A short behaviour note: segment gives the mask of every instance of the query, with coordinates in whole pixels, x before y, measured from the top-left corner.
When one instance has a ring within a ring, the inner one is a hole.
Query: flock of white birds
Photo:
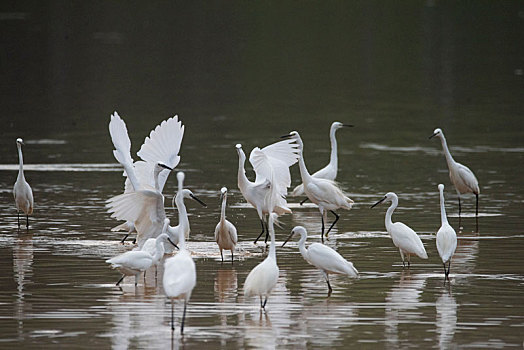
[[[151,131],[137,154],[140,160],[134,162],[130,152],[131,144],[125,123],[116,112],[111,117],[109,129],[114,148],[113,153],[117,161],[122,165],[126,179],[123,194],[108,199],[106,206],[112,217],[126,222],[113,228],[112,231],[125,230],[127,234],[122,241],[130,234],[136,232],[136,248],[105,261],[122,273],[118,286],[125,276],[135,276],[135,286],[138,281],[139,274],[160,263],[166,254],[170,255],[164,262],[163,286],[166,296],[171,300],[172,308],[171,327],[174,331],[174,299],[182,299],[185,304],[180,328],[183,335],[186,307],[196,283],[196,268],[191,254],[185,246],[191,231],[184,199],[193,199],[202,205],[207,206],[189,190],[183,188],[184,172],[177,172],[178,190],[174,200],[179,216],[177,226],[170,226],[170,221],[166,216],[162,191],[170,173],[180,162],[179,152],[185,129],[177,115],[164,121]],[[338,209],[351,209],[353,202],[342,190],[335,181],[338,170],[336,131],[342,127],[352,127],[335,121],[330,128],[331,156],[329,165],[310,175],[304,160],[304,144],[298,132],[293,130],[280,141],[263,148],[255,148],[250,152],[249,160],[256,174],[254,183],[247,178],[244,167],[246,156],[240,144],[236,145],[239,159],[238,174],[238,186],[243,196],[256,210],[261,222],[262,230],[254,243],[266,232],[265,240],[270,239],[269,252],[266,258],[251,270],[244,283],[244,296],[259,296],[261,309],[265,309],[267,299],[277,282],[279,271],[276,258],[275,235],[274,227],[280,215],[291,213],[286,200],[288,189],[291,185],[290,167],[298,162],[302,183],[292,191],[291,196],[305,195],[320,211],[322,224],[321,243],[313,243],[306,248],[307,230],[302,226],[295,226],[282,246],[295,234],[301,235],[298,244],[300,253],[307,262],[320,270],[324,277],[330,294],[332,290],[329,280],[329,274],[342,274],[351,277],[359,277],[357,269],[333,249],[322,243],[339,218]],[[409,268],[411,254],[423,259],[428,258],[424,245],[416,232],[402,222],[392,222],[392,215],[398,204],[398,196],[390,191],[371,208],[389,199],[391,204],[386,213],[385,226],[400,254],[405,267],[406,260]],[[446,157],[451,181],[458,193],[460,214],[460,194],[471,193],[476,194],[476,214],[478,218],[478,198],[480,191],[476,177],[470,169],[454,160],[450,153],[442,129],[436,129],[431,137],[439,137]],[[456,231],[448,224],[444,203],[444,185],[439,184],[441,219],[441,226],[436,235],[437,250],[443,263],[445,279],[449,279],[451,260],[457,245]],[[26,215],[26,228],[33,210],[33,196],[31,188],[24,177],[22,149],[23,141],[19,137],[16,141],[19,158],[19,171],[13,192],[18,214],[18,225],[20,229],[20,210]],[[221,216],[215,230],[215,239],[223,261],[223,250],[230,250],[232,263],[238,238],[235,226],[226,219],[227,188],[223,187],[221,191]],[[325,231],[328,211],[336,218]]]

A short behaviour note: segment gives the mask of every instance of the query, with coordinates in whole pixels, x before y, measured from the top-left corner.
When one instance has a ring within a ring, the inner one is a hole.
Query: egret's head
[[[223,195],[227,193],[227,188],[226,187],[222,187],[221,190],[221,194]]]
[[[348,124],[344,124],[341,122],[333,122],[331,128],[335,130],[342,129],[340,128],[347,127],[353,127],[353,125]]]
[[[441,193],[444,189],[444,185],[443,184],[439,184],[438,187],[438,189]]]
[[[236,149],[238,150],[242,149],[242,145],[239,143],[235,145]]]
[[[164,233],[167,229],[167,228],[170,224],[170,219],[166,218],[164,220],[164,226],[163,231]]]
[[[177,173],[177,181],[179,182],[183,182],[185,178],[185,176],[184,172],[180,171],[178,172]]]
[[[384,197],[370,207],[372,208],[385,201],[388,200],[392,201],[398,198],[396,194],[393,192],[388,192]]]
[[[429,138],[430,139],[436,136],[441,137],[442,135],[442,130],[440,128],[436,128],[433,133]]]
[[[181,193],[184,199],[185,198],[190,198],[196,201],[204,207],[207,207],[207,205],[193,194],[192,191],[191,191],[187,189],[183,189]]]
[[[290,235],[288,237],[284,242],[282,245],[282,247],[296,234],[302,235],[306,235],[307,237],[307,230],[302,226],[295,226],[291,231]]]
[[[16,143],[20,145],[24,145],[22,138],[17,138]]]
[[[291,131],[289,134],[281,136],[282,139],[300,139],[300,136],[298,132],[296,131]]]

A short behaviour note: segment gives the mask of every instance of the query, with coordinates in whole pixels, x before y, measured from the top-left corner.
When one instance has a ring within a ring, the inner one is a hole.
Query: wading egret
[[[181,325],[181,334],[183,334],[186,311],[187,304],[191,296],[192,291],[196,284],[196,269],[195,264],[190,254],[185,245],[185,238],[182,232],[178,232],[179,248],[180,249],[176,255],[167,259],[164,264],[163,287],[166,295],[171,301],[171,328],[174,332],[174,299],[183,299],[184,303],[184,307]]]
[[[436,244],[438,252],[442,260],[444,268],[445,275],[445,279],[449,280],[449,276],[451,261],[451,259],[455,252],[457,245],[457,238],[456,233],[452,226],[448,222],[445,209],[444,194],[444,185],[439,183],[438,188],[440,196],[441,225],[437,233],[436,238]],[[446,271],[446,262],[448,262],[448,267]]]
[[[143,188],[150,187],[161,193],[169,175],[171,170],[177,166],[180,160],[179,153],[184,131],[184,127],[176,116],[163,121],[152,130],[144,142],[137,154],[143,161],[133,162],[130,152],[131,144],[125,122],[121,119],[117,112],[114,112],[109,123],[109,129],[111,138],[115,149],[113,153],[118,162],[125,168],[124,175],[127,176],[124,193],[132,192]],[[137,232],[133,222],[127,222],[110,229],[114,231],[126,230],[127,234],[122,240],[122,244],[131,232]]]
[[[340,122],[333,122],[330,129],[330,137],[331,147],[330,162],[323,168],[311,175],[317,178],[322,178],[334,181],[336,178],[338,170],[338,159],[337,148],[336,131],[344,127],[353,127],[353,125],[344,124]],[[291,193],[291,196],[299,196],[304,194],[304,189],[303,184],[299,184],[301,185],[296,186]]]
[[[153,256],[156,254],[157,248],[156,241],[158,240],[155,238],[149,238],[144,244],[141,250],[144,251],[148,252],[149,254]],[[167,230],[171,221],[167,217],[164,221],[164,225],[162,230],[162,234],[167,234]],[[155,281],[157,277],[157,273],[159,262],[160,264],[161,259],[160,259],[153,262],[153,265],[155,265]],[[166,248],[171,245],[163,245],[162,246],[162,254],[164,255],[166,251]],[[169,238],[168,239],[173,247],[174,246],[177,247],[175,243]]]
[[[26,215],[26,228],[28,228],[28,216],[32,214],[34,206],[32,189],[25,179],[23,168],[23,164],[22,145],[24,145],[22,138],[17,138],[16,142],[18,151],[19,161],[19,170],[18,174],[17,179],[14,185],[13,192],[15,202],[17,211],[17,216],[18,228],[20,228],[20,210]]]
[[[303,155],[303,143],[298,131],[293,131],[289,134],[281,137],[289,137],[297,141],[299,148],[299,152],[300,156],[299,161],[300,172],[306,195],[311,202],[317,205],[321,214],[322,222],[322,229],[321,238],[324,239],[325,222],[327,221],[327,212],[330,211],[335,217],[334,221],[326,232],[326,237],[339,219],[339,215],[334,211],[340,208],[350,210],[354,202],[350,198],[346,196],[335,182],[331,180],[319,178],[316,178],[310,175],[306,167]]]
[[[286,198],[287,189],[291,184],[291,178],[289,167],[296,163],[298,159],[298,152],[297,145],[291,140],[284,140],[272,144],[261,149],[256,147],[251,151],[249,159],[256,174],[256,178],[255,182],[249,181],[245,173],[244,165],[246,157],[241,144],[237,144],[236,147],[239,158],[238,177],[238,187],[246,200],[249,203],[256,209],[262,225],[262,231],[254,242],[255,244],[266,230],[265,223],[265,216],[273,211],[279,215],[292,212],[287,206]],[[272,200],[269,195],[272,185],[277,189]],[[266,243],[268,237],[266,233]],[[270,205],[270,202],[275,203]]]
[[[261,309],[265,309],[267,299],[277,282],[279,275],[279,269],[277,265],[276,256],[274,222],[278,216],[275,212],[269,215],[268,226],[269,232],[271,239],[268,256],[260,263],[251,270],[246,279],[244,285],[244,295],[248,297],[251,296],[259,296]]]
[[[459,205],[459,219],[461,214],[461,207],[460,194],[473,193],[476,197],[476,207],[477,227],[478,225],[478,202],[480,191],[477,179],[471,170],[467,167],[455,161],[451,155],[447,145],[446,139],[441,129],[438,127],[430,137],[430,139],[436,136],[440,138],[442,146],[445,156],[449,171],[449,174],[451,182],[454,186],[457,192]]]
[[[238,240],[236,227],[232,223],[226,219],[226,215],[227,189],[226,187],[222,187],[221,192],[221,211],[220,222],[216,225],[215,232],[215,241],[217,242],[220,252],[222,260],[223,262],[223,250],[231,250],[231,260],[233,263],[233,257],[235,246]]]
[[[135,286],[137,285],[138,277],[141,272],[143,272],[156,263],[162,258],[164,254],[163,243],[168,242],[169,238],[167,234],[161,234],[156,239],[155,245],[156,245],[154,256],[148,252],[140,250],[135,250],[129,251],[107,260],[106,263],[111,264],[111,267],[119,270],[123,274],[119,281],[115,284],[118,286],[126,275],[135,275]]]
[[[346,260],[337,252],[331,248],[321,243],[313,243],[306,249],[305,244],[307,237],[307,230],[302,226],[296,226],[282,245],[282,247],[292,238],[294,234],[298,234],[301,236],[298,244],[300,253],[308,263],[320,269],[327,283],[328,289],[328,293],[331,294],[332,290],[329,280],[329,274],[343,274],[355,278],[359,276],[357,270],[352,263]]]
[[[130,192],[115,196],[106,201],[107,203],[108,212],[112,213],[111,217],[123,220],[134,222],[137,230],[137,238],[138,246],[140,250],[147,239],[156,237],[162,229],[164,221],[166,217],[163,198],[162,194],[153,189],[143,189],[134,192]],[[207,206],[189,190],[185,189],[177,193],[175,200],[181,216],[187,219],[187,212],[183,200],[185,198],[191,198],[198,202],[203,206]],[[179,242],[173,240],[176,236],[175,234],[176,228],[169,226],[166,230],[176,245]]]
[[[380,200],[371,206],[372,208],[386,200],[391,200],[391,205],[387,210],[385,218],[385,224],[387,232],[389,233],[395,246],[398,247],[404,267],[405,265],[405,261],[404,256],[407,255],[408,267],[410,266],[410,255],[414,254],[423,259],[427,259],[428,257],[426,251],[422,242],[418,235],[408,226],[401,222],[397,222],[393,223],[391,218],[394,211],[398,205],[398,198],[396,194],[392,192],[389,192]]]

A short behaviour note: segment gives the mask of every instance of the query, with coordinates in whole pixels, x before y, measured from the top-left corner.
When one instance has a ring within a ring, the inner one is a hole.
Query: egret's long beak
[[[190,197],[199,203],[204,207],[208,207],[207,206],[205,203],[195,196],[191,194],[190,193]]]
[[[438,132],[433,134],[428,138],[430,139],[438,135],[439,133]]]
[[[385,200],[388,198],[385,196],[383,198],[371,206],[371,208],[373,208],[384,201]]]
[[[161,164],[157,164],[161,167],[167,169],[171,171],[173,170],[172,168],[164,164],[160,163]]]
[[[221,204],[224,198],[224,193],[221,193],[220,198],[219,204]]]
[[[168,237],[168,241],[175,247],[178,249],[180,248]]]
[[[284,246],[292,237],[294,235],[294,231],[293,230],[284,242],[281,247],[285,247]]]
[[[342,124],[343,127],[354,127],[354,125],[346,124]]]
[[[279,137],[282,139],[293,137],[291,135],[287,134]]]

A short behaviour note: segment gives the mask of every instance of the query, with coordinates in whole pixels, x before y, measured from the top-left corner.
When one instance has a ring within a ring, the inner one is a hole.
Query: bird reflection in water
[[[13,248],[13,271],[14,280],[17,286],[15,306],[15,318],[18,323],[18,335],[19,339],[23,339],[23,334],[25,311],[30,306],[26,305],[25,297],[27,284],[31,283],[33,258],[33,233],[27,233],[25,234],[19,234],[17,239],[15,240]]]
[[[439,348],[443,349],[450,348],[456,329],[457,321],[457,303],[451,292],[451,288],[448,290],[444,290],[438,299],[437,299],[435,304],[436,308],[436,331],[438,338]]]

